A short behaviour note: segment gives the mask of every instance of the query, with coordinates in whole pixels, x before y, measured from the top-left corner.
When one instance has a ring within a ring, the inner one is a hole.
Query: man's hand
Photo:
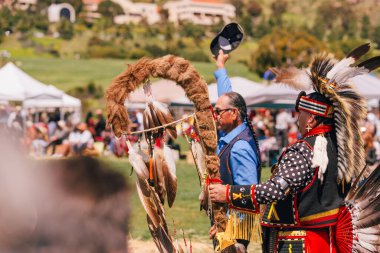
[[[217,232],[217,229],[215,225],[214,225],[210,228],[209,233],[209,238],[212,239],[214,238]]]
[[[225,67],[225,63],[226,63],[229,57],[229,55],[228,54],[224,54],[223,50],[220,49],[219,52],[219,54],[215,57],[216,63],[217,68],[220,69]]]
[[[227,202],[226,195],[227,186],[226,185],[216,184],[211,184],[209,187],[209,195],[212,202],[216,202],[223,203]]]

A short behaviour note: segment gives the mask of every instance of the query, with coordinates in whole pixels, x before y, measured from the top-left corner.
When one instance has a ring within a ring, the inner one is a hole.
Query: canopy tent
[[[50,98],[46,98],[42,99],[38,98],[28,99],[23,102],[23,107],[26,108],[59,108],[76,109],[80,109],[81,107],[81,101],[78,99],[69,95],[65,94],[64,93],[60,99]]]
[[[262,104],[272,104],[280,100],[282,104],[287,105],[294,104],[299,92],[284,85],[278,84],[272,84],[260,90],[251,96],[245,98],[247,104],[261,105]],[[356,77],[352,79],[353,84],[355,85],[359,93],[363,96],[368,100],[380,98],[380,80],[374,76],[370,75],[361,75]],[[308,93],[313,91],[307,91]]]
[[[162,79],[153,83],[152,84],[152,93],[154,98],[158,101],[165,103],[169,103],[176,98],[185,96],[185,93],[183,89],[173,81],[164,79]],[[145,98],[143,87],[142,86],[139,88],[131,93],[125,102],[125,105],[132,104],[143,103],[144,105],[146,101]]]
[[[0,100],[7,101],[13,100],[18,101],[23,101],[23,108],[36,108],[40,109],[57,107],[62,108],[73,109],[79,111],[81,107],[81,101],[78,99],[66,94],[62,91],[51,85],[46,85],[41,82],[36,80],[28,75],[12,63],[10,62],[0,69]]]
[[[230,78],[232,89],[232,90],[242,95],[244,99],[245,99],[251,96],[257,92],[265,88],[265,85],[257,83],[241,77],[234,77]],[[211,103],[215,104],[218,98],[217,88],[217,84],[213,83],[208,86],[208,90]],[[179,98],[172,101],[171,102],[172,105],[192,105],[192,104],[187,97],[184,96]]]
[[[44,96],[60,98],[64,92],[55,90],[48,89],[46,85],[36,80],[28,75],[12,63],[10,62],[0,69],[0,100],[8,100],[22,101],[28,98],[40,96]]]

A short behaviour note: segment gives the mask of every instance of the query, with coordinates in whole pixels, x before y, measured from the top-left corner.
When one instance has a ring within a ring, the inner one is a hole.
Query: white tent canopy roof
[[[39,96],[24,100],[23,103],[23,107],[28,108],[47,108],[51,107],[70,108],[81,108],[81,100],[66,94],[62,91],[51,85],[50,84],[47,88],[47,89],[53,92],[62,94],[60,98],[54,97],[43,96],[43,97]]]
[[[176,84],[176,82],[170,80],[164,79],[160,80],[152,83],[152,93],[155,100],[165,103],[169,103],[173,100],[179,97],[185,96],[185,92],[182,88],[182,87]],[[144,103],[146,102],[144,92],[142,84],[138,89],[131,93],[129,97],[125,102],[125,105],[136,103]]]
[[[300,92],[285,85],[279,84],[272,84],[257,92],[251,96],[245,98],[247,104],[257,104],[273,102],[280,99],[284,103],[294,104],[297,97]],[[358,93],[365,97],[367,100],[380,98],[380,79],[377,78],[371,75],[362,75],[356,77],[352,79],[353,84],[356,86]],[[307,91],[307,93],[313,92],[312,89],[311,91]]]
[[[36,80],[28,75],[12,63],[7,63],[4,67],[0,69],[0,100],[7,101],[12,100],[19,101],[23,101],[23,107],[28,108],[49,108],[53,107],[68,108],[72,108],[76,109],[81,108],[81,101],[78,99],[66,94],[52,85],[46,85]]]
[[[28,75],[20,69],[10,62],[0,69],[0,99],[5,100],[11,100],[22,101],[27,98],[39,96],[62,97],[63,92],[49,89],[46,85],[36,80]]]
[[[81,101],[78,99],[74,97],[70,96],[64,93],[61,99],[48,98],[44,99],[28,99],[23,102],[23,107],[26,108],[57,108],[55,107],[64,108],[80,108],[81,106]]]

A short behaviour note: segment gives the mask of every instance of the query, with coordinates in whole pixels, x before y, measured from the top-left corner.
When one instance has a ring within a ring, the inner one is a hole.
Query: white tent
[[[28,98],[40,96],[61,97],[63,93],[48,89],[46,85],[36,80],[28,75],[20,69],[10,62],[0,69],[0,100],[8,100],[22,101]]]
[[[52,98],[44,98],[42,99],[38,98],[28,99],[23,102],[23,107],[26,108],[60,108],[77,109],[81,108],[81,101],[78,99],[74,97],[70,96],[64,93],[60,99]]]
[[[46,85],[36,80],[28,75],[12,63],[7,63],[4,67],[0,69],[0,100],[7,101],[12,100],[19,101],[23,101],[23,108],[49,108],[56,107],[80,110],[81,106],[81,101],[78,99],[66,94],[62,91],[51,85]]]
[[[177,98],[185,96],[185,92],[182,88],[182,87],[178,85],[173,81],[165,79],[162,79],[153,83],[152,84],[152,93],[154,98],[158,101],[165,103],[169,103],[173,100]],[[142,84],[141,87],[136,90],[130,94],[130,95],[125,102],[126,107],[129,104],[143,103],[145,108],[145,97],[144,92]]]
[[[74,97],[68,95],[63,92],[52,85],[48,85],[47,90],[53,94],[55,93],[57,94],[61,94],[61,97],[49,96],[45,94],[42,95],[29,98],[23,101],[23,107],[28,108],[50,108],[54,107],[67,108],[71,108],[75,109],[77,108],[81,108],[81,101],[78,99]]]
[[[282,104],[294,104],[299,92],[285,85],[277,84],[272,84],[257,92],[251,96],[245,98],[247,104],[261,104],[278,103],[275,101],[281,101]],[[362,75],[356,77],[352,79],[353,84],[356,86],[358,93],[365,97],[367,100],[380,98],[380,79],[370,75]],[[308,93],[313,91],[307,91]]]
[[[265,88],[265,85],[257,83],[241,77],[232,77],[230,79],[233,91],[238,93],[242,95],[244,99],[246,99],[256,93]],[[217,88],[217,84],[213,83],[208,86],[208,90],[211,103],[215,104],[218,98]],[[173,100],[172,103],[174,105],[190,105],[192,104],[187,97],[183,96],[183,97]]]

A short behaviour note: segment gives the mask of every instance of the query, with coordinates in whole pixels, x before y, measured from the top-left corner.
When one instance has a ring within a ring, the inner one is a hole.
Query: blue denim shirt
[[[234,183],[238,185],[245,185],[258,184],[258,169],[259,163],[258,158],[248,142],[244,140],[238,140],[233,146],[231,150],[230,157],[230,165],[232,169],[232,175]],[[231,82],[227,74],[226,69],[217,69],[214,73],[217,83],[217,88],[219,97],[225,93],[232,91],[232,87]],[[229,143],[247,127],[248,127],[245,122],[237,127],[227,134],[221,133],[220,134],[218,142],[218,148],[217,153],[219,153],[223,146]]]
[[[225,68],[224,68],[214,71],[214,75],[216,79],[217,83],[217,85],[218,97],[219,97],[225,93],[230,92],[232,91],[232,87],[231,82],[227,74],[227,72]]]

